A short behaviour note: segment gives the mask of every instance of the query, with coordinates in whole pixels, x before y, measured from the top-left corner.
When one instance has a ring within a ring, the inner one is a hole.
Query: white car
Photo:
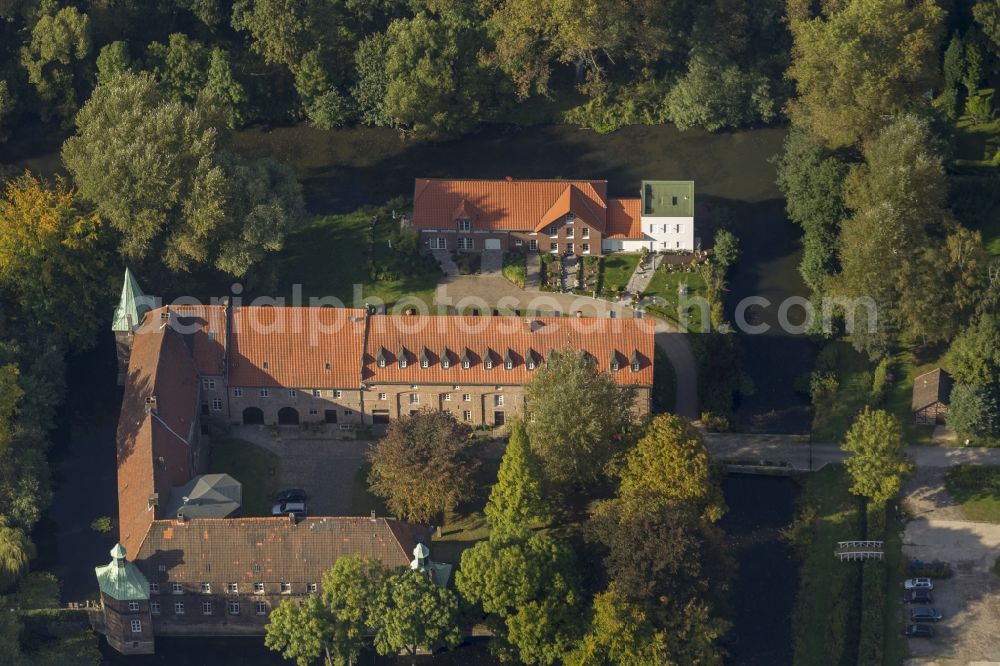
[[[904,581],[904,588],[908,590],[917,589],[921,589],[934,590],[934,585],[930,578],[911,578]]]

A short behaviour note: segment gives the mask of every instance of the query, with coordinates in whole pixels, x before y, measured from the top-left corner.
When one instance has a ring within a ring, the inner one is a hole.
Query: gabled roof
[[[644,235],[641,228],[641,201],[637,199],[609,199],[608,204],[608,224],[605,237],[612,239],[643,239]]]
[[[112,330],[116,332],[131,332],[138,328],[142,321],[144,314],[150,310],[149,300],[143,293],[130,269],[126,267],[123,287],[119,302],[113,315]]]
[[[531,232],[537,227],[545,214],[563,197],[581,212],[573,210],[576,215],[592,217],[597,228],[604,229],[607,217],[606,194],[607,182],[603,180],[522,180],[510,179],[488,180],[438,179],[416,179],[414,192],[413,223],[417,229],[440,229],[453,228],[457,213],[462,209],[475,213],[473,228],[480,230],[510,230]]]
[[[591,200],[574,184],[568,184],[552,205],[543,215],[532,231],[539,232],[548,226],[562,220],[566,215],[571,213],[577,218],[603,233],[607,225],[607,210],[603,208],[595,210]]]
[[[186,518],[223,518],[231,516],[240,510],[242,502],[242,485],[228,474],[215,473],[196,476],[184,485],[172,489],[164,516],[172,518],[182,514]]]
[[[911,406],[913,411],[917,411],[937,403],[948,405],[953,382],[947,372],[939,367],[931,371],[917,377],[914,381]]]
[[[101,592],[118,601],[127,601],[148,600],[150,595],[150,587],[147,579],[135,564],[126,560],[126,550],[119,542],[111,550],[112,561],[107,565],[95,567],[95,572]]]

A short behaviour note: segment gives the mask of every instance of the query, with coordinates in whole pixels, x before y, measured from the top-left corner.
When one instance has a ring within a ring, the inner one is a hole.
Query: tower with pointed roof
[[[150,584],[138,567],[126,559],[126,549],[118,542],[110,551],[112,559],[109,564],[95,568],[101,599],[103,623],[103,630],[110,645],[123,654],[153,654],[154,643],[150,599]]]
[[[112,322],[112,329],[115,335],[118,361],[118,385],[124,385],[135,332],[141,324],[144,314],[151,309],[152,300],[142,292],[133,273],[126,267],[123,287],[120,300],[115,310]]]

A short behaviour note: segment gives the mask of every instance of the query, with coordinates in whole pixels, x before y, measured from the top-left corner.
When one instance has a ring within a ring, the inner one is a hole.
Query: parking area
[[[280,428],[277,433],[263,426],[235,426],[233,436],[269,450],[279,457],[277,489],[299,488],[305,490],[309,498],[307,503],[310,515],[352,515],[352,490],[355,476],[365,461],[371,442],[356,440],[325,437],[320,433],[305,434],[297,427]]]
[[[936,634],[932,639],[909,638],[910,664],[950,666],[977,662],[1000,663],[1000,580],[992,570],[1000,552],[1000,525],[963,520],[960,511],[950,501],[944,489],[942,469],[921,469],[911,484],[907,506],[916,518],[907,524],[902,549],[908,558],[926,561],[940,560],[948,562],[954,571],[952,578],[935,582],[933,606],[943,614],[943,620],[934,626]],[[906,621],[901,617],[900,626]],[[892,592],[902,594],[902,590]]]

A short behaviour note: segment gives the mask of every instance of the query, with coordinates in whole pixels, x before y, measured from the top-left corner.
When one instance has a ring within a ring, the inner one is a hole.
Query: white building
[[[622,219],[633,219],[630,229],[618,228],[603,239],[602,248],[603,252],[630,251],[639,251],[644,248],[653,251],[692,251],[700,246],[700,240],[695,235],[694,210],[694,181],[643,181],[638,202],[639,211],[638,225],[634,224],[635,216],[623,214]],[[620,200],[627,204],[635,200]]]

